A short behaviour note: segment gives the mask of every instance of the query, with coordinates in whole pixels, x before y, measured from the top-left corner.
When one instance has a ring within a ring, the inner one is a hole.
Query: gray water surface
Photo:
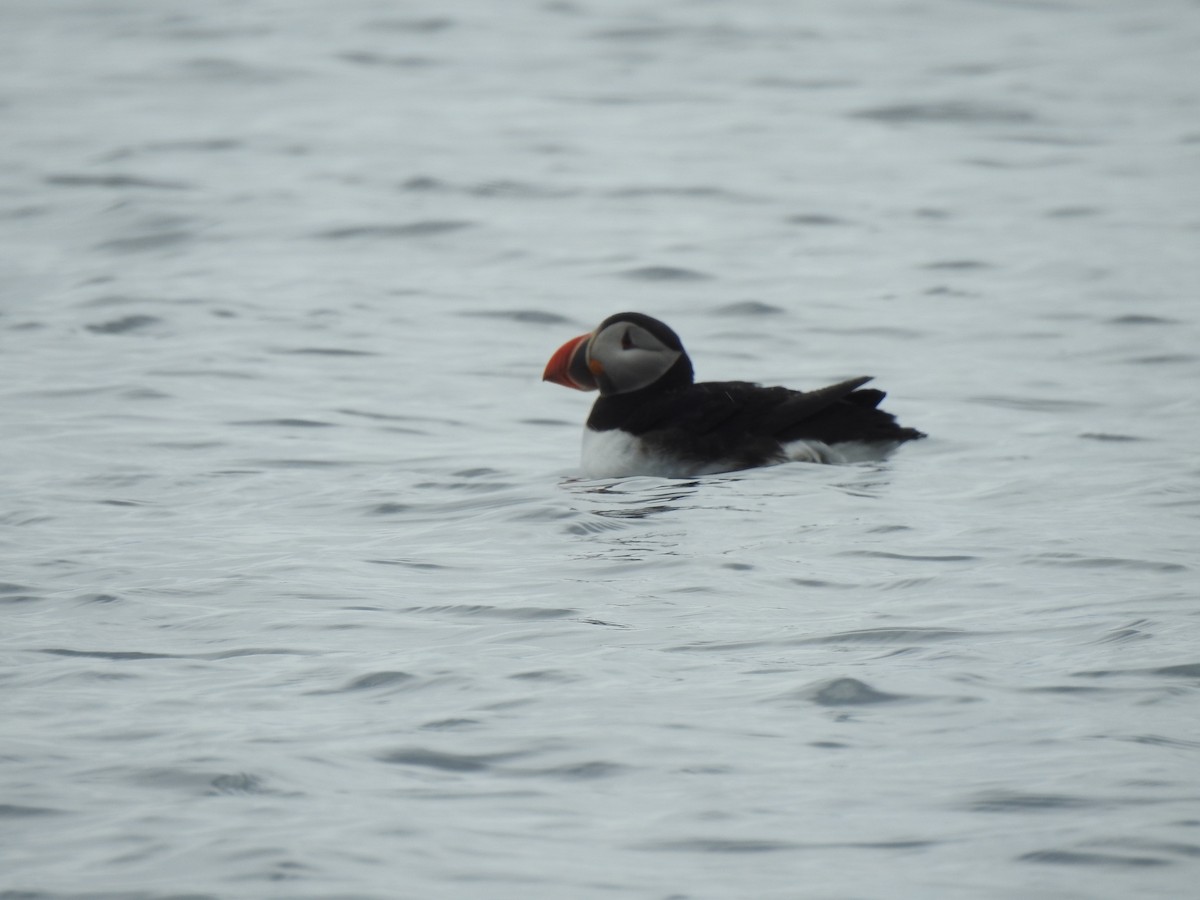
[[[1180,898],[1193,892],[1200,860],[1200,460],[1200,212],[1200,6],[1187,0],[1054,2],[488,2],[8,0],[0,14],[0,615],[0,898],[760,898]],[[575,468],[590,397],[538,382],[558,344],[624,308],[663,317],[684,337],[701,377],[811,386],[874,374],[900,420],[932,435],[879,463],[832,467],[797,464],[693,480],[582,481]]]

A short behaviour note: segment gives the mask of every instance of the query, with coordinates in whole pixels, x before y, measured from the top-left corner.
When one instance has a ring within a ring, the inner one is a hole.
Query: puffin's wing
[[[872,378],[859,377],[805,393],[782,387],[768,387],[746,382],[703,382],[665,394],[640,407],[622,427],[636,435],[655,430],[671,430],[728,455],[746,442],[766,440],[784,443],[799,439],[813,439],[833,443],[850,440],[905,440],[921,436],[916,430],[898,428],[893,416],[876,408],[886,394],[873,388],[861,389]]]
[[[695,435],[705,435],[742,421],[748,414],[761,416],[763,409],[774,404],[769,400],[765,408],[762,398],[772,391],[790,393],[781,388],[765,389],[756,384],[745,382],[707,382],[692,384],[648,400],[640,405],[630,416],[623,427],[636,435],[657,429],[674,429]]]
[[[884,396],[883,392],[872,390],[853,393],[861,386],[872,380],[872,376],[863,376],[811,391],[789,391],[786,398],[763,416],[762,429],[765,433],[782,436],[803,422],[821,413],[843,400],[849,399],[868,408],[873,408]]]
[[[877,391],[854,391],[871,378],[862,377],[809,392],[801,392],[782,387],[768,387],[746,382],[706,382],[693,385],[664,399],[670,406],[674,415],[670,424],[697,435],[705,435],[723,432],[769,437],[783,434],[848,398],[870,409],[884,394]],[[879,398],[861,396],[877,394]]]

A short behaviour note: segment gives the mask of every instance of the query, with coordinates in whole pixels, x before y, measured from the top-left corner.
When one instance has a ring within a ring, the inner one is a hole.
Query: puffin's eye
[[[626,329],[622,335],[621,344],[622,349],[625,350],[633,349],[634,344],[630,336],[631,332],[631,329]]]

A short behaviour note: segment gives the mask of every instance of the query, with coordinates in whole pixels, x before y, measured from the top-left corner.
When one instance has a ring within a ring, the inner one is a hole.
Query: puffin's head
[[[592,332],[572,339],[561,346],[549,360],[542,379],[583,391],[599,390],[601,395],[624,394],[647,387],[672,374],[671,382],[692,383],[692,367],[680,340],[673,330],[663,323],[644,314],[627,312],[614,315],[606,319]]]

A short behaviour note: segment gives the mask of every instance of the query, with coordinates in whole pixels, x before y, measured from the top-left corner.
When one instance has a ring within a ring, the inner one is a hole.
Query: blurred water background
[[[779,898],[1180,898],[1193,892],[1200,860],[1200,459],[1200,56],[1200,6],[1193,0],[935,0],[446,2],[273,0],[5,0],[0,16],[0,785],[0,898]],[[683,335],[702,379],[750,379],[802,388],[869,373],[891,394],[886,407],[932,436],[880,463],[827,468],[798,464],[691,481],[578,479],[579,435],[591,398],[538,381],[558,344],[624,308],[661,316]]]

